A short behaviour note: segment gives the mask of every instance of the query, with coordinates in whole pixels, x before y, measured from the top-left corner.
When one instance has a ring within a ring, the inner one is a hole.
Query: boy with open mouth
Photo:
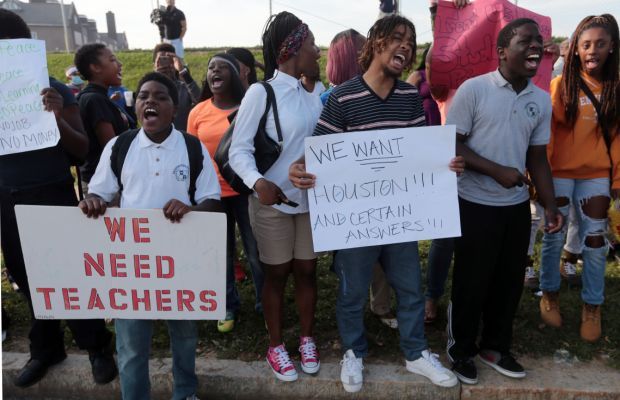
[[[90,194],[78,205],[87,217],[96,218],[105,213],[107,205],[121,188],[120,208],[145,209],[161,208],[166,218],[173,222],[180,222],[184,215],[191,211],[219,211],[220,188],[209,154],[196,138],[175,129],[172,123],[176,110],[178,95],[174,83],[163,74],[152,72],[144,76],[138,84],[136,110],[142,127],[139,131],[133,130],[111,140],[104,148],[100,162],[89,186]],[[150,398],[150,388],[148,368],[152,330],[152,320],[116,319],[115,324],[117,338],[116,342],[122,399],[135,399]],[[196,393],[198,385],[195,369],[195,357],[197,342],[197,328],[195,320],[167,320],[173,359],[173,399],[191,399]],[[201,149],[202,161],[200,171],[195,180],[195,192],[191,188],[189,145],[197,146]],[[116,142],[127,139],[126,135],[132,135],[122,168],[116,175],[113,168],[112,155],[117,151]]]

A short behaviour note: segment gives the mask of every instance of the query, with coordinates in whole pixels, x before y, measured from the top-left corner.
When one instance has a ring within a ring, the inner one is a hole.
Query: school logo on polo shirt
[[[175,168],[173,172],[178,182],[179,181],[187,181],[189,178],[189,168],[187,165],[181,164],[176,167]]]
[[[526,104],[525,108],[526,114],[527,114],[529,118],[533,119],[537,118],[540,114],[540,112],[539,108],[537,104],[533,102],[530,102]]]

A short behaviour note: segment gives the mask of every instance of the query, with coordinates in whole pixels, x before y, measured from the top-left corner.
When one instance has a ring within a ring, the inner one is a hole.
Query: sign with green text
[[[13,40],[0,40],[0,97],[0,156],[10,154],[31,151],[54,146],[58,143],[60,137],[54,114],[44,110],[41,93],[44,88],[49,87],[49,79],[46,59],[45,40],[15,39]]]

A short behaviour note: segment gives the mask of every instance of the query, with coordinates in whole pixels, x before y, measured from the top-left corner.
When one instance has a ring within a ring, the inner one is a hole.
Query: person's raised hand
[[[171,199],[163,206],[163,210],[164,216],[172,222],[180,222],[184,215],[191,211],[190,207],[184,203],[176,199]]]
[[[463,157],[461,156],[457,156],[453,158],[452,158],[450,162],[449,167],[451,171],[456,172],[457,176],[463,173],[465,169],[465,161]]]
[[[315,175],[306,172],[305,163],[297,162],[291,164],[289,168],[289,179],[293,185],[297,188],[302,189],[308,189],[314,187],[316,180]]]
[[[493,178],[501,185],[505,188],[511,188],[517,186],[523,186],[523,184],[530,186],[531,184],[530,180],[517,169],[512,167],[501,166],[497,170]]]
[[[44,88],[41,92],[42,98],[42,102],[44,106],[45,111],[53,112],[56,118],[60,118],[63,109],[64,103],[62,96],[59,92],[54,89],[50,87],[48,88]]]
[[[453,0],[453,2],[454,6],[460,9],[466,6],[470,3],[470,0]]]
[[[558,232],[562,229],[564,222],[564,217],[555,205],[545,209],[545,219],[546,223],[544,228],[545,232],[550,233],[554,233]]]
[[[89,218],[97,219],[101,215],[105,213],[107,208],[107,204],[104,200],[97,196],[89,196],[79,202],[78,206],[83,213]]]
[[[266,178],[261,178],[254,184],[254,189],[258,196],[260,203],[264,205],[268,205],[281,204],[283,200],[286,200],[286,197],[282,191],[277,185],[272,182],[265,179]]]
[[[545,53],[550,54],[552,57],[552,63],[556,62],[560,56],[560,47],[558,44],[554,43],[552,38],[548,38],[550,39],[545,40],[543,44],[543,48]]]

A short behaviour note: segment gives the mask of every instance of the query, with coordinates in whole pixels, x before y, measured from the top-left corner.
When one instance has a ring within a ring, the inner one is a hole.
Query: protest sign
[[[379,130],[326,135],[306,138],[305,147],[306,170],[316,176],[316,186],[307,191],[315,252],[438,238],[460,236],[460,221],[457,196],[456,174],[450,171],[448,166],[455,153],[455,126],[435,126],[431,127]]]
[[[158,319],[222,319],[225,315],[226,283],[226,216],[220,213],[192,212],[184,216],[180,223],[173,223],[165,219],[161,210],[135,210],[112,208],[97,219],[89,219],[76,207],[54,207],[17,205],[15,209],[35,315],[37,319],[78,319],[101,318]]]
[[[58,142],[60,137],[54,114],[50,112],[45,111],[42,103],[41,90],[50,86],[46,58],[45,41],[28,39],[14,39],[10,40],[0,40],[0,108],[0,156],[4,155],[29,151],[55,146]]]
[[[518,18],[530,18],[538,23],[541,35],[545,40],[551,38],[551,19],[515,5],[508,0],[476,0],[460,10],[454,6],[452,1],[439,1],[435,20],[434,39],[431,61],[431,80],[434,92],[441,92],[448,93],[448,90],[455,90],[467,79],[490,72],[497,69],[499,65],[499,60],[496,47],[498,33],[509,22]],[[545,53],[533,82],[548,93],[552,68],[552,54]]]

